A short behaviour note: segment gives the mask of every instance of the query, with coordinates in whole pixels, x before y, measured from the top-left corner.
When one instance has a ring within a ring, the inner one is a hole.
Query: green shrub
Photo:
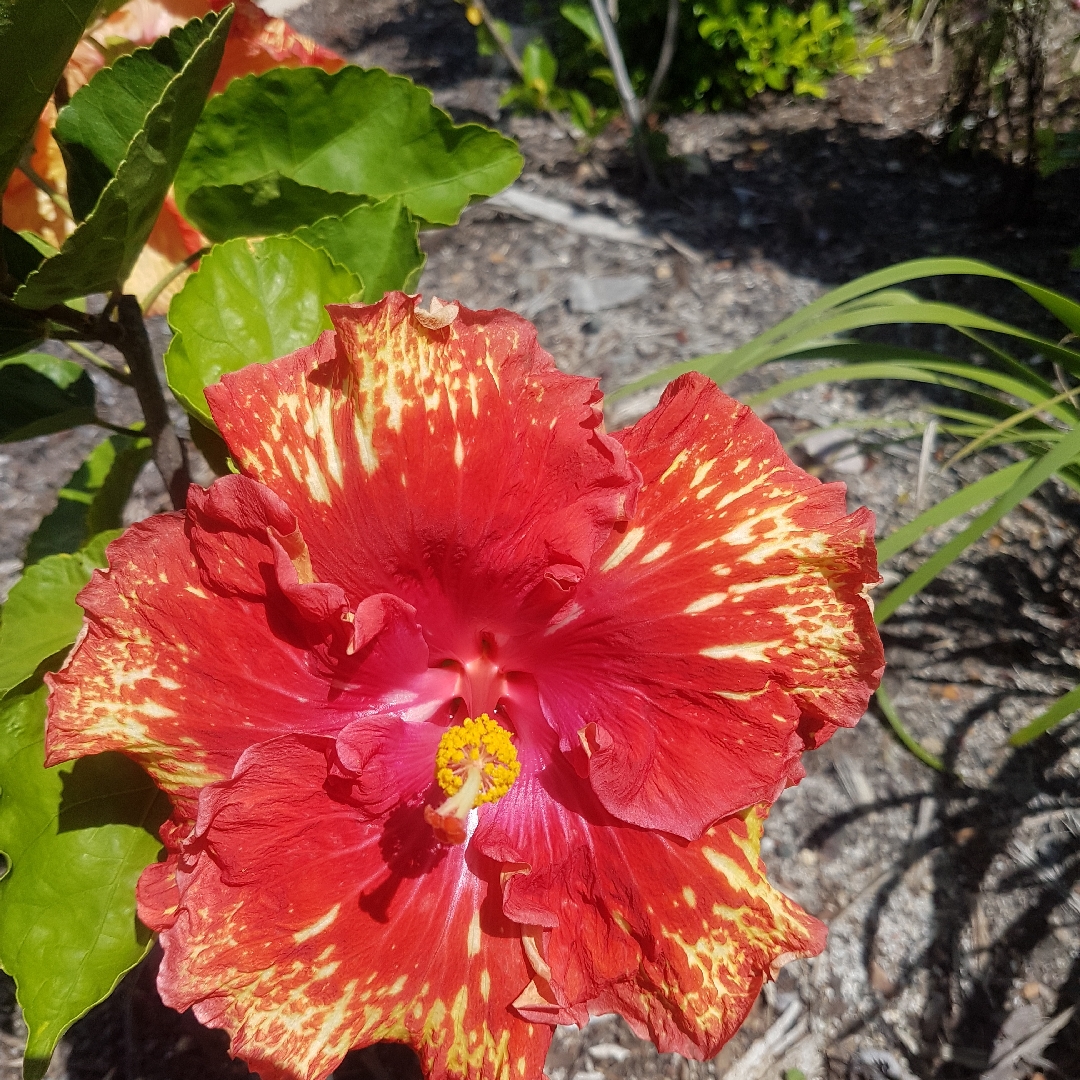
[[[845,0],[816,0],[807,6],[794,0],[794,6],[757,0],[682,0],[675,58],[657,105],[668,111],[738,107],[766,89],[824,96],[826,79],[838,73],[860,76],[870,71],[870,59],[886,50],[885,38],[861,39]],[[537,28],[537,48],[547,53],[546,68],[558,72],[560,86],[579,93],[594,112],[593,128],[617,110],[618,102],[599,30],[586,0],[564,0],[556,11],[554,4],[535,0],[526,6],[526,19]],[[632,81],[638,96],[644,98],[657,63],[666,18],[667,0],[621,0],[617,30]],[[519,108],[573,108],[572,104],[545,105],[521,83],[507,95],[506,104]],[[478,31],[482,50],[491,46],[486,31]]]
[[[825,0],[816,0],[808,10],[797,11],[785,5],[743,0],[698,0],[693,9],[700,18],[698,31],[719,56],[714,74],[702,73],[698,95],[711,104],[720,105],[742,98],[750,98],[768,89],[825,97],[825,79],[839,73],[860,76],[870,72],[869,57],[883,51],[884,39],[877,39],[862,47],[857,39],[854,22],[846,5],[835,9]]]

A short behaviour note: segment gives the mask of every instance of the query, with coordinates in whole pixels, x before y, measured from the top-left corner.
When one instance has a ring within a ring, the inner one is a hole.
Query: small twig
[[[35,317],[41,320],[47,320],[66,327],[81,340],[108,340],[99,334],[95,318],[61,304],[42,310],[25,309],[8,297],[0,295],[0,305],[25,317]],[[66,341],[70,339],[60,335],[50,334]]]
[[[478,12],[484,25],[507,61],[521,80],[524,81],[524,69],[522,61],[518,55],[511,42],[507,42],[503,37],[497,21],[491,13],[484,0],[468,0],[467,6]]]
[[[176,265],[156,283],[144,299],[141,306],[144,313],[148,312],[160,295],[179,275],[183,273],[203,257],[210,251],[210,247],[201,247],[201,248]]]
[[[119,297],[117,304],[117,340],[113,343],[124,356],[131,374],[132,383],[144,415],[145,427],[143,434],[152,440],[154,460],[175,509],[184,508],[190,478],[186,451],[172,424],[156,369],[151,347],[137,298],[129,294]]]
[[[669,70],[675,53],[680,7],[680,0],[669,0],[664,34],[659,59],[644,102],[643,111],[646,117],[651,113],[660,90]]]
[[[88,361],[96,367],[125,385],[131,386],[131,375],[126,366],[122,369],[117,368],[85,346],[76,341],[65,341],[65,345],[75,353]]]
[[[606,52],[609,60],[624,113],[632,129],[632,140],[640,163],[650,186],[657,186],[657,177],[644,140],[642,130],[642,110],[633,88],[614,26],[604,0],[589,0],[600,28]]]
[[[1066,1026],[1074,1014],[1076,1006],[1070,1006],[1051,1020],[1037,1032],[998,1059],[991,1062],[992,1068],[982,1074],[981,1080],[1003,1080],[1012,1075],[1013,1067],[1030,1054],[1038,1054],[1049,1045],[1060,1030]]]
[[[918,43],[921,39],[935,12],[938,6],[939,0],[928,0],[928,2],[910,35],[912,41]]]
[[[661,239],[678,254],[682,256],[688,261],[695,265],[702,265],[706,259],[702,254],[680,240],[668,231],[664,230],[659,233]]]
[[[918,512],[922,507],[926,481],[934,451],[938,427],[938,421],[936,417],[929,421],[923,433],[917,478],[915,501],[915,508]]]
[[[755,1080],[791,1043],[801,1036],[801,1032],[792,1039],[793,1033],[798,1030],[798,1021],[805,1008],[799,999],[795,999],[765,1033],[754,1042],[743,1056],[736,1061],[724,1074],[724,1080]]]

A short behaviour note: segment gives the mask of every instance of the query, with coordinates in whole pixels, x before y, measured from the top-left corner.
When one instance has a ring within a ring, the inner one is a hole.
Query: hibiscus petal
[[[173,924],[161,935],[164,957],[157,982],[164,1001],[180,1011],[190,1007],[203,1023],[230,1031],[233,1052],[266,1080],[321,1080],[350,1049],[389,1039],[414,1046],[428,1077],[499,1078],[539,1076],[551,1029],[520,1020],[507,1007],[530,980],[518,936],[498,908],[497,868],[478,857],[434,844],[419,807],[402,807],[376,823],[332,795],[327,782],[330,741],[286,736],[248,750],[231,780],[203,790],[197,840],[189,844],[194,868],[181,882],[175,913],[139,908],[150,925]],[[153,887],[139,892],[148,905],[168,891]]]
[[[232,78],[248,74],[259,74],[275,67],[317,66],[330,73],[338,70],[346,63],[341,56],[299,33],[282,19],[268,15],[251,0],[213,0],[211,4],[201,3],[202,9],[222,10],[229,2],[236,5],[233,23],[227,40],[225,52],[211,92],[221,92]]]
[[[334,704],[330,675],[315,668],[295,607],[227,594],[207,581],[192,551],[182,514],[159,515],[134,526],[108,546],[109,572],[96,572],[78,598],[87,615],[82,634],[62,671],[47,677],[51,687],[47,742],[49,765],[80,755],[118,749],[138,759],[166,792],[188,800],[200,786],[229,776],[241,752],[254,742],[289,731],[334,731],[352,716]],[[233,535],[233,553],[246,550]]]
[[[266,487],[241,476],[228,476],[217,481],[206,491],[193,485],[188,496],[188,530],[194,552],[210,584],[228,595],[246,595],[256,599],[282,594],[305,621],[318,624],[337,619],[339,626],[348,606],[348,599],[340,586],[315,580],[307,545],[290,509]]]
[[[272,488],[295,511],[319,578],[341,584],[352,597],[391,592],[415,606],[430,641],[450,656],[469,650],[478,631],[520,629],[538,595],[547,613],[559,606],[615,523],[631,512],[638,479],[620,444],[601,429],[596,382],[560,374],[537,343],[534,327],[507,311],[475,312],[456,306],[456,318],[432,329],[417,314],[418,299],[392,292],[376,305],[330,307],[336,330],[288,357],[226,376],[206,393],[215,419],[245,473]]]
[[[504,885],[504,910],[511,919],[536,927],[541,944],[543,969],[515,1006],[524,1017],[542,1022],[580,1023],[586,1016],[618,1011],[639,1035],[652,1040],[661,1052],[675,1052],[697,1059],[712,1058],[743,1022],[765,980],[789,959],[819,954],[825,943],[825,927],[769,885],[758,852],[764,809],[752,809],[715,825],[693,843],[623,824],[606,814],[564,761],[555,758],[542,776],[516,785],[481,821],[472,842],[479,850],[513,868]]]
[[[624,820],[694,838],[712,822],[757,802],[772,802],[785,785],[802,777],[799,753],[860,718],[880,677],[884,659],[865,589],[877,580],[871,513],[865,509],[847,517],[843,485],[824,485],[790,463],[770,428],[700,375],[689,374],[671,384],[655,410],[618,437],[644,478],[636,514],[597,554],[587,577],[545,633],[517,646],[513,662],[535,673],[543,705],[566,750],[583,743],[594,788],[607,809]]]

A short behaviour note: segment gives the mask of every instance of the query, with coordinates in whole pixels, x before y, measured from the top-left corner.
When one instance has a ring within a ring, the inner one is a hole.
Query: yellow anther
[[[442,736],[436,755],[435,770],[437,783],[448,796],[457,795],[470,779],[469,787],[478,790],[469,807],[497,800],[507,793],[519,775],[521,766],[509,732],[485,713],[476,718],[466,719],[463,724],[449,728]]]

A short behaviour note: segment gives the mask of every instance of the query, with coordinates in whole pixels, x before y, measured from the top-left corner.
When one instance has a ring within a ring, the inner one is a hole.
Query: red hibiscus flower
[[[110,566],[81,593],[87,628],[64,670],[50,679],[49,762],[114,748],[137,758],[175,801],[166,862],[148,868],[139,884],[140,917],[162,935],[159,989],[164,1001],[232,1034],[232,1051],[267,1080],[324,1078],[350,1048],[388,1039],[412,1044],[430,1077],[537,1078],[554,1025],[616,1010],[662,1050],[709,1058],[740,1025],[765,978],[788,959],[821,951],[825,929],[767,883],[757,849],[767,805],[801,776],[800,753],[861,716],[883,664],[865,588],[877,579],[870,512],[846,516],[844,491],[796,469],[764,423],[696,373],[673,382],[655,410],[627,431],[604,433],[596,381],[560,374],[526,322],[506,311],[480,312],[392,293],[377,305],[330,307],[334,327],[309,348],[226,377],[206,397],[242,473],[190,492],[188,510],[139,523],[109,547]]]

